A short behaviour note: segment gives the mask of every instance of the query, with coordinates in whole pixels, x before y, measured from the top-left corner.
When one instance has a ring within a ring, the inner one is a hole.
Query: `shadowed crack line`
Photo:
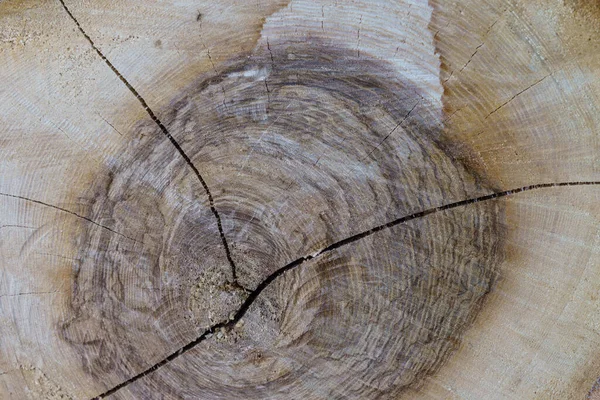
[[[414,110],[420,103],[423,98],[420,98],[415,104],[408,112],[403,118],[377,145],[362,159],[359,161],[362,161],[367,158],[374,152],[393,134],[409,117]]]
[[[221,218],[215,206],[214,200],[209,187],[197,168],[165,126],[154,113],[147,103],[137,91],[129,82],[103,54],[83,29],[78,21],[71,12],[63,0],[59,0],[68,15],[76,25],[78,29],[98,55],[121,81],[136,98],[153,121],[167,138],[192,170],[200,182],[206,193],[209,201],[210,209],[216,219],[221,240],[224,247],[227,259],[232,271],[232,277],[234,286],[245,289],[238,284],[236,266],[231,254],[227,240],[224,233]]]
[[[284,273],[324,254],[358,241],[380,231],[386,230],[409,221],[417,219],[431,214],[464,206],[475,203],[504,197],[520,193],[539,189],[572,186],[585,186],[600,185],[600,181],[579,181],[573,182],[550,183],[531,185],[464,200],[444,205],[408,215],[391,221],[354,235],[334,243],[311,255],[304,256],[289,263],[274,272],[266,278],[251,292],[232,319],[215,324],[209,328],[197,338],[139,374],[99,395],[91,400],[97,400],[105,398],[125,387],[152,373],[195,347],[220,329],[230,329],[245,315],[249,308],[267,286]]]
[[[62,212],[69,214],[86,221],[101,228],[105,229],[113,233],[135,242],[139,242],[138,241],[130,237],[112,229],[93,220],[84,216],[64,208],[40,201],[22,196],[4,193],[0,193],[0,197],[1,196],[18,199],[33,203],[44,206],[49,207]]]
[[[0,298],[9,297],[16,297],[23,296],[38,295],[53,294],[62,293],[66,293],[63,291],[51,291],[47,292],[25,292],[13,294],[10,294],[0,295]]]
[[[553,72],[549,74],[540,79],[514,95],[509,99],[500,105],[488,114],[484,119],[485,120],[489,118],[492,115],[504,107],[516,98],[525,92],[529,90],[545,80],[547,78],[553,74],[555,72]]]

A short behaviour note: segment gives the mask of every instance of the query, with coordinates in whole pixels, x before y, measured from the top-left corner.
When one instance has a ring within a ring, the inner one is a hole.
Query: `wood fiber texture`
[[[598,226],[598,55],[590,50],[599,44],[597,7],[550,1],[404,1],[176,2],[4,1],[0,1],[0,120],[4,125],[0,146],[0,398],[63,399],[369,399],[594,398],[600,373]]]

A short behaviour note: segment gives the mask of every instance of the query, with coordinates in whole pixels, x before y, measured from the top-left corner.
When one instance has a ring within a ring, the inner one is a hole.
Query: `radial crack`
[[[23,200],[29,202],[48,207],[58,210],[84,220],[93,224],[99,227],[107,230],[113,233],[135,242],[139,242],[137,240],[112,229],[93,220],[87,217],[81,215],[77,213],[64,208],[60,207],[47,203],[37,200],[22,196],[4,193],[0,193],[0,197],[1,196]]]
[[[166,357],[149,368],[94,398],[93,400],[103,399],[115,393],[125,387],[152,373],[195,347],[219,329],[224,328],[232,328],[246,313],[250,307],[266,287],[286,272],[322,255],[370,236],[376,233],[419,218],[439,212],[460,207],[479,202],[505,197],[523,192],[546,188],[573,186],[585,186],[600,185],[600,181],[577,181],[573,182],[549,183],[532,185],[504,191],[451,203],[404,216],[341,240],[321,249],[315,253],[297,259],[280,268],[268,276],[251,292],[232,319],[220,322],[210,327],[194,340]]]
[[[516,98],[522,94],[540,83],[553,74],[554,73],[551,73],[547,75],[538,80],[524,89],[520,91],[514,95],[509,99],[500,105],[488,114],[484,119],[485,120],[489,118],[492,115],[504,107]]]
[[[94,43],[90,37],[83,29],[78,21],[71,12],[63,0],[59,0],[66,12],[76,25],[78,29],[98,55],[121,81],[136,98],[150,117],[168,139],[195,174],[205,191],[209,201],[210,208],[217,222],[219,234],[224,247],[227,259],[232,271],[232,277],[233,283],[236,287],[240,287],[237,281],[237,275],[236,266],[231,254],[227,240],[224,233],[221,218],[215,206],[214,199],[206,182],[194,164],[165,126],[154,113],[147,103],[133,86],[129,82],[104,55]]]
[[[409,117],[415,108],[420,104],[421,100],[423,100],[421,97],[408,112],[403,118],[400,122],[398,122],[392,130],[373,148],[361,161],[368,157],[374,152],[393,134]]]

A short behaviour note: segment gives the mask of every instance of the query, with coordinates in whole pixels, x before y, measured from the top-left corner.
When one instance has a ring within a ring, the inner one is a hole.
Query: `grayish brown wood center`
[[[459,155],[441,134],[439,113],[411,82],[394,75],[384,64],[321,44],[280,43],[233,64],[220,74],[202,77],[172,101],[162,122],[209,186],[237,272],[235,281],[205,190],[177,150],[152,121],[141,121],[126,152],[97,179],[87,195],[89,219],[103,222],[136,241],[88,226],[78,245],[81,250],[72,288],[71,314],[60,327],[63,338],[80,351],[83,369],[112,387],[140,373],[215,325],[232,319],[248,295],[280,267],[372,227],[477,193],[489,193],[490,187],[456,160]],[[497,277],[503,248],[502,208],[493,200],[423,216],[314,257],[269,282],[233,328],[218,330],[182,355],[120,389],[115,395],[149,398],[155,393],[207,398],[335,398],[348,395],[358,398],[390,397],[436,369],[454,349]]]

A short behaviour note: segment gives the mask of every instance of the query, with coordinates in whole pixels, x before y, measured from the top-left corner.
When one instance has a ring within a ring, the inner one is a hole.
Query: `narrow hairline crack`
[[[263,290],[284,273],[324,254],[358,241],[381,231],[392,228],[398,225],[439,212],[456,208],[479,202],[491,200],[538,189],[572,186],[587,186],[600,185],[600,181],[577,181],[571,182],[550,183],[531,185],[464,200],[447,204],[404,216],[341,240],[334,243],[312,254],[297,259],[285,265],[268,276],[249,294],[232,319],[220,322],[208,328],[200,336],[142,372],[104,392],[91,400],[97,400],[105,398],[152,373],[195,347],[217,331],[224,328],[231,328],[240,321]]]
[[[136,98],[146,112],[179,153],[186,163],[192,170],[200,182],[208,197],[210,209],[216,219],[220,238],[225,250],[226,256],[232,272],[232,284],[237,288],[245,289],[238,284],[236,265],[232,257],[230,249],[224,232],[220,215],[216,208],[213,196],[206,182],[195,165],[184,151],[180,145],[170,133],[166,127],[159,119],[136,89],[128,81],[105,56],[95,44],[66,5],[64,0],[59,0],[62,6],[68,15],[76,25],[78,29],[98,55]]]
[[[29,202],[44,206],[49,207],[62,212],[72,215],[76,217],[84,220],[92,224],[109,231],[115,234],[130,240],[134,242],[139,243],[137,240],[124,234],[112,229],[93,220],[77,213],[61,207],[34,199],[18,195],[4,193],[0,193],[0,196],[18,199]]]

